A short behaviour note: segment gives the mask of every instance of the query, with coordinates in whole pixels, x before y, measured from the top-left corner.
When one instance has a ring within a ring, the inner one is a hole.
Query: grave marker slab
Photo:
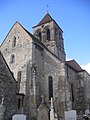
[[[27,116],[23,114],[15,114],[12,118],[12,120],[26,120],[26,118]]]
[[[77,120],[76,110],[75,112],[75,110],[71,110],[69,111],[65,111],[65,120]]]

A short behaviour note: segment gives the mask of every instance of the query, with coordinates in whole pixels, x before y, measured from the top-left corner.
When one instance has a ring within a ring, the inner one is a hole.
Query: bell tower
[[[63,32],[62,30],[58,25],[55,20],[51,17],[49,13],[47,13],[44,17],[37,25],[33,27],[33,32],[34,36],[40,40],[50,51],[60,59],[62,60],[60,61],[65,61],[65,59],[66,55],[65,57],[64,45]]]

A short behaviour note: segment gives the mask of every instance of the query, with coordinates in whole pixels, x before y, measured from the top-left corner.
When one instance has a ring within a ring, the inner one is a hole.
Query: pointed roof
[[[33,27],[36,27],[42,25],[51,21],[53,21],[53,19],[48,12],[39,23],[35,26]]]
[[[21,27],[31,38],[35,37],[27,30],[17,21],[16,21],[9,31],[4,40],[1,44],[0,47],[1,47],[7,37],[16,24],[18,24],[20,27],[21,25]]]
[[[66,64],[72,68],[79,72],[79,71],[83,71],[83,70],[78,63],[74,60],[69,60],[71,61],[66,61]]]
[[[51,17],[49,13],[47,13],[43,18],[37,25],[32,28],[34,28],[38,26],[40,26],[46,23],[48,23],[52,21],[54,21],[57,26],[58,26],[62,32],[63,32],[63,31],[59,26],[55,20]]]
[[[37,26],[44,24],[53,20],[49,13],[48,12],[40,22],[39,22]]]

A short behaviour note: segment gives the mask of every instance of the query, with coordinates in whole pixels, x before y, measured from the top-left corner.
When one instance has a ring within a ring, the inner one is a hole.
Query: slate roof
[[[59,27],[61,31],[63,32],[63,31],[59,26],[55,20],[51,17],[49,13],[47,13],[43,18],[37,25],[32,28],[34,28],[38,26],[42,25],[46,23],[48,23],[52,21],[54,21],[58,27]]]
[[[37,26],[44,24],[53,20],[53,19],[48,12],[44,17],[38,24]]]
[[[83,70],[78,63],[74,60],[69,60],[71,61],[66,61],[66,65],[67,65],[74,69],[78,72],[83,71]]]

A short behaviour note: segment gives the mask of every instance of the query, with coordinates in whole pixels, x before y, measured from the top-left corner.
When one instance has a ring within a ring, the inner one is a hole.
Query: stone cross
[[[3,119],[5,110],[5,106],[3,106],[4,98],[2,95],[2,100],[0,106],[0,120],[5,120]]]
[[[49,120],[49,115],[48,117],[49,113],[49,108],[46,106],[45,101],[45,95],[43,93],[42,95],[41,98],[42,96],[42,101],[38,109],[37,120]]]
[[[43,94],[41,95],[42,101],[41,103],[45,103],[45,95]]]
[[[51,97],[51,108],[53,108],[53,99]]]
[[[4,97],[2,97],[1,106],[3,105]]]

